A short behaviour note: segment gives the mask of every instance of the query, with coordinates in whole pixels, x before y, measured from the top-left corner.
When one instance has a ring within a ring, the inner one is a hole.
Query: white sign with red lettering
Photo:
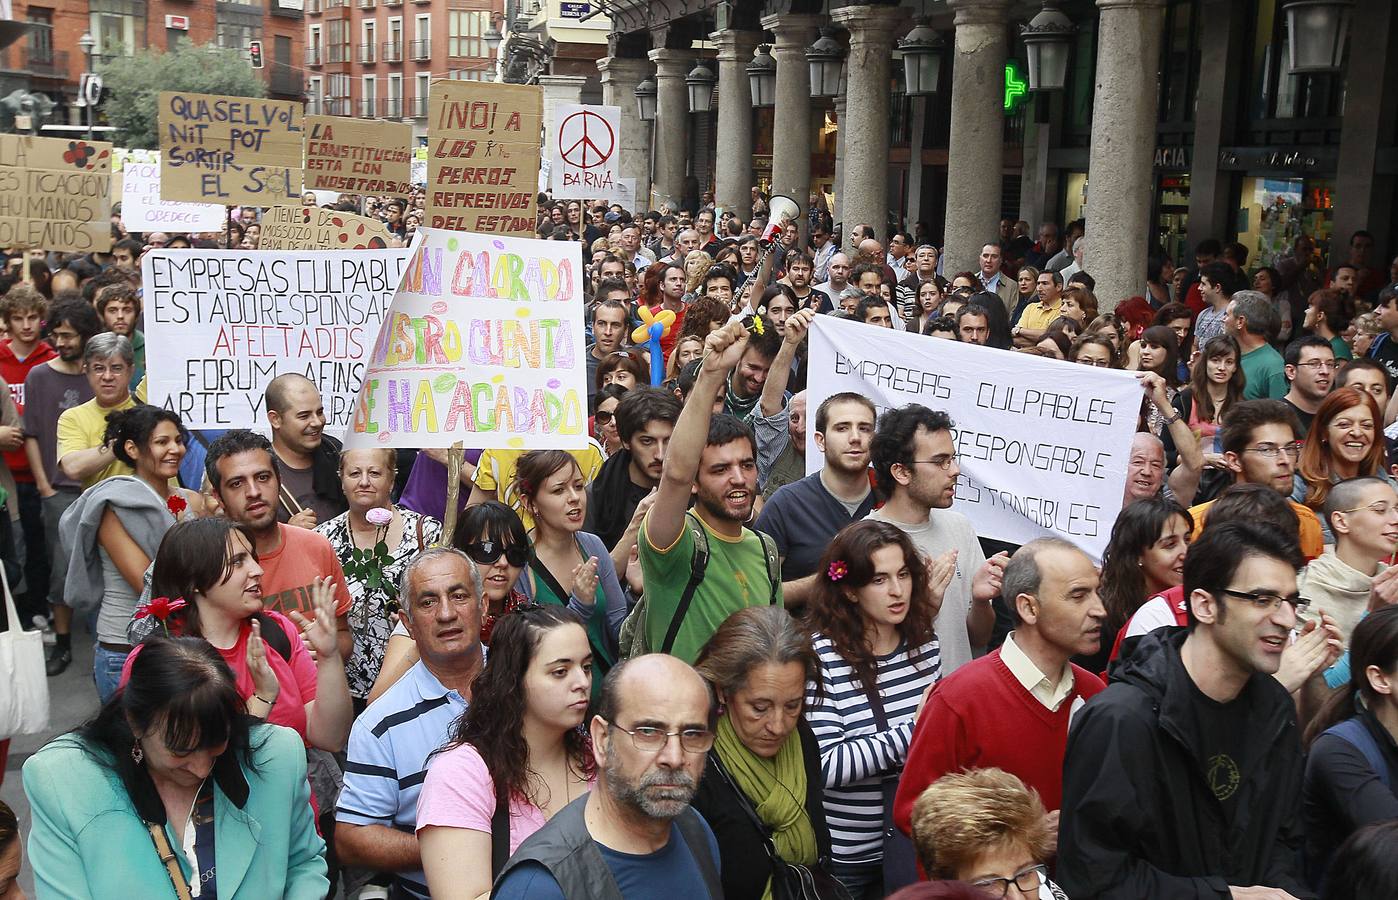
[[[554,112],[552,133],[548,135],[549,184],[554,198],[576,198],[610,196],[615,192],[618,175],[617,163],[620,147],[620,107],[559,103]]]

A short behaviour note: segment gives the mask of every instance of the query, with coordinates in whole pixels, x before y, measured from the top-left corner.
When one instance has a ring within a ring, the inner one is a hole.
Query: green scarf
[[[792,731],[773,760],[759,757],[742,744],[726,714],[719,718],[716,735],[715,748],[724,767],[734,782],[753,805],[760,819],[773,831],[772,840],[778,855],[784,862],[811,865],[818,861],[819,852],[815,832],[804,805],[807,792],[807,777],[799,732]],[[770,878],[763,894],[764,900],[771,899]]]

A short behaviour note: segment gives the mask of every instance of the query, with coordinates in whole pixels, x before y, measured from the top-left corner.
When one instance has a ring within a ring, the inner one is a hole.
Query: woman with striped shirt
[[[864,520],[848,526],[836,536],[819,565],[808,614],[821,667],[821,689],[808,684],[808,719],[819,745],[825,785],[824,809],[831,836],[833,873],[857,899],[884,897],[883,858],[884,782],[895,784],[906,759],[913,728],[931,687],[940,677],[940,649],[932,625],[956,566],[955,550],[927,562],[902,530],[885,522]]]

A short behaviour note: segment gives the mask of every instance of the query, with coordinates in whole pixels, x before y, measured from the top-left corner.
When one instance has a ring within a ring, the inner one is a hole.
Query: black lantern
[[[1069,50],[1076,28],[1071,20],[1057,8],[1054,2],[1046,2],[1042,10],[1020,31],[1028,59],[1028,86],[1031,91],[1062,90],[1066,84]]]
[[[713,104],[713,95],[714,87],[717,81],[717,76],[701,62],[686,76],[685,81],[688,90],[689,106],[690,111],[694,113],[707,113],[711,111]]]
[[[753,59],[746,67],[750,82],[751,99],[754,107],[771,107],[775,105],[776,63],[769,51],[770,45],[763,44],[758,47]]]
[[[839,94],[842,83],[845,51],[838,41],[834,40],[834,29],[828,26],[820,28],[820,37],[804,51],[810,68],[811,96],[816,97],[834,97]]]
[[[918,96],[932,94],[937,91],[940,71],[941,56],[945,45],[937,33],[924,21],[918,20],[914,27],[897,45],[902,54],[907,96]]]
[[[1317,73],[1336,72],[1340,70],[1354,0],[1293,0],[1283,5],[1288,31],[1289,69],[1291,73]]]
[[[648,77],[636,86],[634,93],[637,101],[638,118],[644,122],[651,122],[655,120],[656,116],[658,90],[655,81]]]

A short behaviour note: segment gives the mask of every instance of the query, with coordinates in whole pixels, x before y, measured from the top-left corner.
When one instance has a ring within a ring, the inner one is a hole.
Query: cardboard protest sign
[[[407,124],[329,116],[306,116],[305,121],[305,185],[307,189],[330,190],[356,194],[408,196],[411,190],[412,126]]]
[[[302,188],[302,103],[290,101],[172,92],[158,94],[158,131],[162,156],[161,199],[261,207],[299,201]]]
[[[532,86],[442,79],[431,82],[429,105],[428,170],[424,225],[440,229],[502,235],[529,236],[534,234],[541,144],[542,89]]]
[[[147,393],[150,402],[178,412],[186,426],[194,429],[265,428],[264,390],[270,381],[281,374],[295,371],[320,387],[329,429],[338,434],[348,425],[366,359],[411,252],[407,248],[346,253],[335,251],[260,251],[162,250],[148,252],[142,259],[146,344],[161,351],[148,355]]]
[[[108,143],[2,134],[0,138],[0,247],[23,249],[28,248],[74,252],[106,252],[111,248],[110,184],[112,145]]]
[[[447,447],[458,441],[479,448],[580,449],[587,441],[586,378],[581,259],[576,243],[503,238],[423,228],[421,248],[410,261],[384,327],[369,356],[362,389],[346,441],[346,447]]]
[[[225,211],[224,207],[215,204],[191,203],[162,200],[160,194],[160,165],[157,157],[154,162],[140,162],[128,159],[124,165],[121,195],[121,218],[128,231],[216,232],[221,228]]]
[[[600,106],[576,104],[559,104],[554,111],[554,129],[547,136],[550,171],[550,188],[555,198],[578,198],[612,195],[618,178],[618,159],[620,147],[620,108],[615,106]]]
[[[1142,387],[1130,373],[1078,365],[817,315],[810,334],[808,403],[813,409],[834,393],[850,391],[872,399],[879,411],[916,402],[951,415],[960,474],[953,509],[967,516],[981,536],[1019,544],[1047,535],[1063,536],[1100,560],[1121,507],[1131,444],[1142,399]],[[818,470],[823,458],[809,435],[806,456],[808,473]]]
[[[382,249],[388,247],[389,232],[383,222],[368,217],[307,206],[276,206],[267,210],[262,217],[259,249],[266,250]]]

